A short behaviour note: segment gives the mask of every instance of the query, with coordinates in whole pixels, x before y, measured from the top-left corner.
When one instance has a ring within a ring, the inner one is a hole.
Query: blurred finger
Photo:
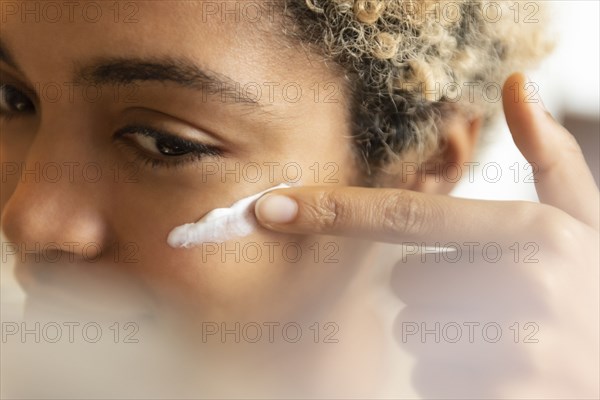
[[[557,207],[578,219],[597,229],[599,225],[599,192],[591,172],[575,139],[568,131],[554,120],[537,97],[531,95],[532,91],[537,91],[537,87],[532,83],[528,83],[524,75],[517,73],[509,77],[504,86],[503,93],[503,102],[506,119],[514,140],[519,149],[527,160],[533,165],[536,179],[536,188],[541,202]]]

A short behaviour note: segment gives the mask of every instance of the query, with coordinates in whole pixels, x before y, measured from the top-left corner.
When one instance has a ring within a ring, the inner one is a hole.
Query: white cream
[[[278,189],[289,188],[290,185],[284,183],[237,201],[230,208],[218,208],[213,210],[208,213],[197,222],[185,224],[177,227],[172,230],[169,235],[167,241],[170,246],[176,248],[188,248],[193,247],[205,242],[221,243],[237,237],[243,237],[252,233],[258,226],[253,210],[255,202],[265,193]]]

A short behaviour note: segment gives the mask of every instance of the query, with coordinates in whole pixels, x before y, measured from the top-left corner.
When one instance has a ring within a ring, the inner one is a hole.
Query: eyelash
[[[129,149],[134,151],[136,158],[134,160],[152,168],[172,168],[181,167],[208,157],[223,157],[223,150],[215,146],[189,141],[166,132],[145,126],[139,125],[129,125],[118,130],[114,136],[118,143],[125,146]],[[153,139],[165,141],[169,144],[181,147],[190,152],[180,156],[165,156],[165,158],[157,158],[149,155],[147,151],[140,149],[140,146],[124,136],[135,134],[142,135]]]

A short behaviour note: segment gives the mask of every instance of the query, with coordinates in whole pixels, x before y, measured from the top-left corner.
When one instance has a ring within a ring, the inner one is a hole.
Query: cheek
[[[323,303],[336,298],[354,273],[354,269],[343,257],[343,243],[330,237],[282,235],[261,229],[246,237],[218,244],[210,243],[190,249],[173,249],[167,243],[168,234],[177,226],[195,221],[216,207],[225,207],[246,195],[253,194],[300,174],[302,183],[306,185],[347,185],[354,170],[347,160],[349,151],[341,151],[340,146],[349,147],[345,141],[339,140],[333,135],[312,151],[309,141],[305,140],[297,146],[290,146],[287,154],[265,154],[262,159],[254,161],[262,168],[260,182],[255,182],[255,168],[244,173],[244,166],[250,162],[240,161],[239,179],[235,179],[235,174],[220,176],[220,170],[236,170],[233,165],[222,166],[216,163],[217,172],[202,180],[198,174],[186,184],[157,184],[151,179],[142,179],[136,184],[114,191],[111,220],[115,236],[120,241],[133,241],[138,251],[137,262],[127,266],[148,287],[160,304],[171,311],[190,313],[191,318],[246,318],[250,315],[270,317],[277,315],[289,315],[310,307],[324,307]]]
[[[153,239],[139,243],[139,263],[131,266],[135,273],[154,294],[161,307],[196,318],[236,319],[252,317],[259,318],[272,318],[295,314],[300,310],[313,306],[323,306],[322,302],[335,298],[353,274],[353,269],[342,256],[343,244],[329,237],[299,236],[275,234],[261,229],[252,235],[222,243],[208,243],[189,249],[173,249],[167,246],[165,241],[158,243]]]

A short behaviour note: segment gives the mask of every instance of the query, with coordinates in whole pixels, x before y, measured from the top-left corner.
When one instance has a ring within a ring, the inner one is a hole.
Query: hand
[[[417,361],[413,382],[426,396],[483,395],[527,397],[598,397],[599,355],[599,219],[600,199],[597,186],[574,138],[550,116],[541,103],[527,102],[523,91],[511,92],[510,87],[525,87],[524,75],[514,73],[504,85],[503,102],[506,119],[516,145],[529,162],[537,166],[536,187],[541,203],[468,200],[396,189],[301,187],[272,192],[257,201],[255,212],[261,225],[268,229],[289,233],[364,236],[380,241],[402,244],[457,243],[461,252],[459,259],[447,253],[447,257],[424,256],[405,247],[393,273],[393,289],[407,306],[397,315],[395,336],[399,344],[416,355]],[[486,247],[504,255],[498,262],[481,250]],[[494,342],[494,333],[499,327],[502,338]],[[462,335],[458,342],[454,342],[459,327]]]

